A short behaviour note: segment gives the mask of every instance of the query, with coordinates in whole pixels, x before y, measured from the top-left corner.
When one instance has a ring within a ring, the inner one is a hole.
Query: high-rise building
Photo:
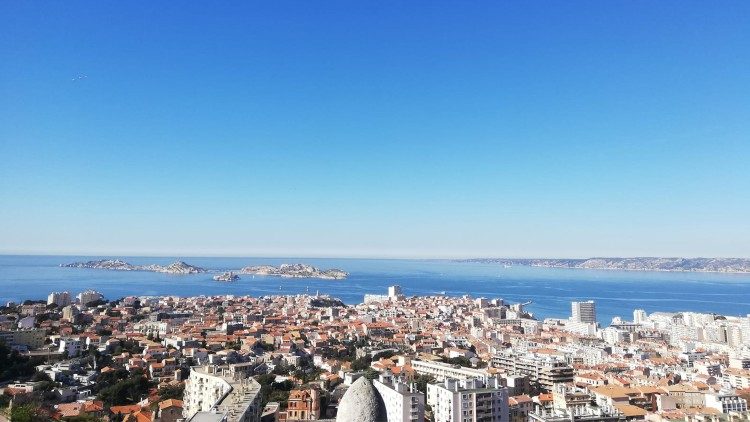
[[[372,384],[382,399],[385,406],[387,422],[423,422],[425,407],[424,395],[416,389],[416,384],[407,382],[387,372],[385,374],[381,374],[378,379],[373,380]]]
[[[402,295],[402,290],[400,286],[396,285],[392,286],[389,286],[388,290],[388,294],[389,298],[394,299],[395,299]]]
[[[642,309],[635,309],[633,313],[633,321],[637,324],[641,324],[645,322],[648,316],[646,312]]]
[[[427,404],[431,405],[435,421],[447,422],[470,421],[497,421],[502,422],[509,421],[508,393],[506,388],[501,386],[498,379],[491,379],[486,382],[479,378],[460,380],[448,378],[441,383],[433,384],[427,384]]]
[[[186,383],[184,396],[185,416],[187,421],[195,416],[195,420],[238,422],[259,422],[262,411],[261,402],[261,385],[252,378],[253,370],[256,366],[251,363],[241,363],[222,366],[195,366],[191,368],[189,379]]]
[[[596,323],[596,317],[595,302],[591,300],[583,302],[571,302],[572,311],[572,315],[571,319],[575,322]]]
[[[53,292],[48,295],[47,305],[54,304],[60,306],[58,307],[63,307],[69,305],[71,301],[70,293],[66,291],[67,292]]]
[[[77,299],[79,304],[84,305],[98,300],[103,299],[104,296],[100,293],[96,291],[92,290],[87,290],[82,292],[77,295]]]

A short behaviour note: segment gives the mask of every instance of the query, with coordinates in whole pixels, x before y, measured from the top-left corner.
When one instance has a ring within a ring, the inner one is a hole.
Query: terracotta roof
[[[183,408],[183,401],[175,399],[169,399],[162,401],[158,404],[160,409],[164,409],[170,407],[176,407]]]
[[[141,410],[141,407],[138,405],[122,405],[118,406],[114,406],[110,407],[109,411],[115,414],[128,414],[137,412]]]

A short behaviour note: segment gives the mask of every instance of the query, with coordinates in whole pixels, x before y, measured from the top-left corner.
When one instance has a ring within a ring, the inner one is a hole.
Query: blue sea
[[[511,302],[534,302],[526,308],[539,318],[569,316],[571,300],[596,300],[598,320],[607,325],[615,315],[630,320],[633,309],[642,308],[648,312],[659,311],[675,312],[682,311],[710,312],[737,316],[750,314],[750,274],[683,273],[566,269],[519,267],[506,268],[497,264],[468,263],[443,260],[264,258],[229,258],[45,256],[0,256],[0,303],[30,299],[45,299],[49,292],[66,290],[74,294],[87,289],[99,290],[110,300],[130,295],[172,295],[183,296],[232,294],[253,296],[308,293],[330,294],[349,304],[361,303],[365,293],[385,293],[389,285],[399,284],[406,295],[427,295],[441,293],[454,296],[469,295],[473,297],[501,298]],[[211,273],[191,275],[174,275],[146,272],[128,272],[58,267],[66,262],[119,258],[134,264],[168,264],[178,259],[211,270],[237,269],[249,265],[293,263],[305,263],[324,268],[339,268],[351,273],[346,280],[297,279],[243,275],[240,281],[229,283],[213,282]]]

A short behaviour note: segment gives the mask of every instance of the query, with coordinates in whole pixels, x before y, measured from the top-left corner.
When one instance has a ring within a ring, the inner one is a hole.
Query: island
[[[156,264],[144,265],[136,265],[117,259],[113,260],[99,260],[83,262],[77,262],[66,264],[61,264],[60,267],[73,268],[79,268],[98,269],[124,271],[146,271],[180,275],[191,274],[206,273],[206,269],[188,264],[182,261],[177,261],[165,266]]]
[[[597,258],[565,259],[519,259],[497,258],[481,258],[456,260],[462,262],[494,263],[506,266],[522,266],[560,268],[595,269],[642,271],[700,272],[741,273],[750,273],[750,259],[740,258],[699,258],[657,257],[607,258]]]
[[[347,277],[348,273],[339,269],[330,269],[322,270],[316,267],[304,264],[282,264],[278,267],[269,265],[249,266],[242,268],[239,272],[242,274],[248,274],[268,276],[276,276],[292,278],[310,278],[333,279],[339,280]]]
[[[277,276],[291,278],[314,278],[338,280],[345,279],[349,274],[341,269],[320,269],[316,267],[304,264],[283,264],[277,267],[271,265],[247,266],[239,270],[214,270],[210,272],[222,272],[212,278],[216,281],[228,282],[240,280],[239,274],[247,274],[267,276]],[[119,271],[146,271],[180,275],[205,273],[209,270],[178,261],[165,266],[156,264],[144,265],[135,265],[119,259],[107,259],[82,262],[76,262],[65,264],[60,264],[60,267],[112,270]]]
[[[240,280],[240,277],[232,272],[233,271],[227,271],[229,272],[224,272],[221,274],[213,276],[213,280],[223,282],[232,282]]]

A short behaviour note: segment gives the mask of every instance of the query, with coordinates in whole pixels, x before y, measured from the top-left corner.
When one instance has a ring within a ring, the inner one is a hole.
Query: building
[[[65,291],[66,292],[53,292],[48,295],[47,305],[55,304],[60,307],[63,307],[71,304],[71,298],[69,292]]]
[[[67,353],[67,357],[74,357],[78,356],[81,352],[84,346],[84,342],[79,338],[63,338],[60,339],[58,351],[62,353]]]
[[[648,315],[645,310],[641,309],[635,309],[633,313],[633,322],[636,324],[643,324],[647,319]]]
[[[159,402],[158,407],[158,411],[157,415],[159,422],[177,422],[178,420],[182,420],[183,414],[183,403],[181,400],[173,399],[167,399]]]
[[[391,300],[395,300],[402,296],[403,296],[402,290],[400,286],[396,285],[392,286],[389,286],[388,291],[388,296]]]
[[[410,363],[415,372],[424,375],[433,375],[438,381],[442,381],[448,378],[458,379],[460,380],[473,378],[477,378],[481,379],[485,382],[492,378],[496,378],[496,376],[490,374],[484,370],[463,367],[459,365],[447,364],[449,363],[414,360]]]
[[[45,330],[39,329],[31,329],[29,330],[0,331],[0,340],[8,346],[12,348],[18,348],[37,349],[43,347],[46,337]]]
[[[62,310],[62,318],[65,320],[70,321],[74,321],[75,317],[80,313],[77,307],[73,305],[66,305]]]
[[[385,406],[387,419],[387,422],[408,422],[412,421],[423,422],[424,420],[425,404],[424,395],[416,389],[416,384],[407,382],[387,372],[372,382],[375,389],[379,394]]]
[[[315,388],[300,390],[292,390],[287,401],[286,420],[320,420],[321,412],[320,406],[321,402],[320,391]]]
[[[596,323],[596,317],[595,302],[590,300],[585,302],[571,302],[572,313],[571,320],[575,322],[592,323]]]
[[[100,293],[93,290],[87,290],[82,292],[77,295],[77,300],[79,304],[84,305],[96,301],[101,300],[105,297]]]
[[[554,356],[530,354],[518,355],[506,352],[497,354],[492,358],[492,366],[501,368],[510,373],[523,375],[528,377],[530,382],[542,390],[552,391],[555,384],[573,382],[575,375],[575,370],[563,360]]]
[[[254,422],[259,421],[262,412],[260,391],[261,385],[251,377],[254,364],[248,363],[221,366],[209,365],[192,367],[183,398],[186,420],[197,422]]]
[[[718,394],[706,394],[705,399],[706,407],[715,409],[723,413],[738,412],[747,412],[748,408],[747,401],[735,394],[725,393]]]
[[[505,422],[509,421],[508,393],[506,388],[501,386],[498,380],[494,379],[487,383],[478,378],[461,380],[447,378],[442,383],[432,384],[427,384],[427,403],[431,406],[433,413],[433,421],[438,422],[474,422],[478,421],[497,422]]]

